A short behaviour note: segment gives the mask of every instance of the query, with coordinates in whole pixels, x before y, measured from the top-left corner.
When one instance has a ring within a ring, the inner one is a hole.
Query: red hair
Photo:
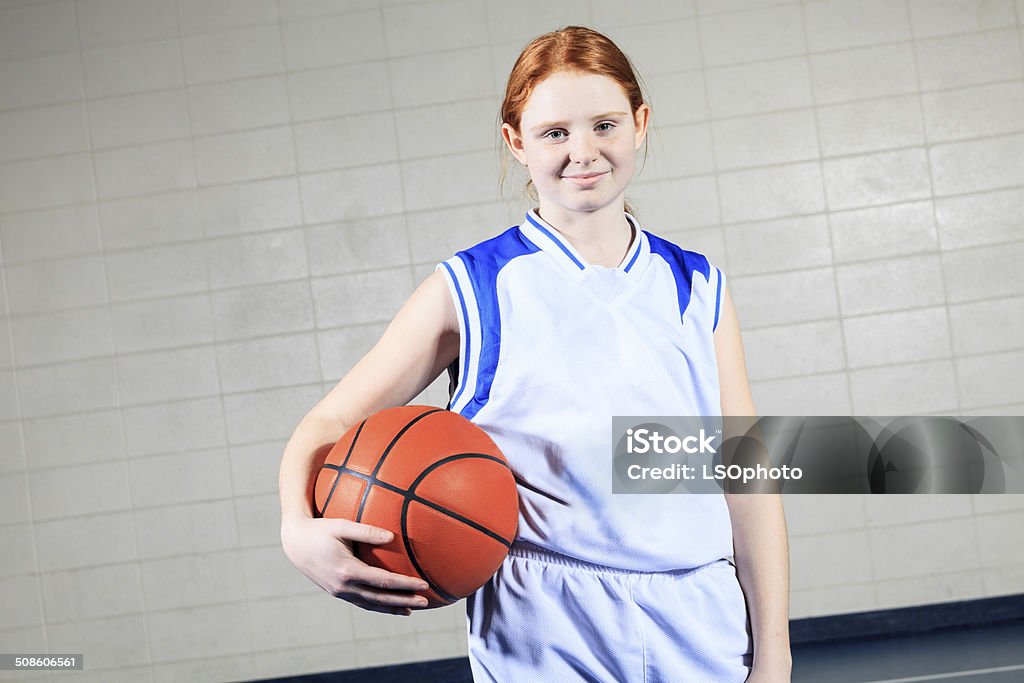
[[[592,29],[579,26],[569,26],[539,36],[526,45],[510,73],[500,111],[500,123],[507,123],[519,133],[522,112],[535,87],[541,82],[556,72],[567,71],[606,76],[618,84],[629,102],[634,119],[638,108],[645,103],[640,81],[629,59],[611,39]],[[499,185],[503,185],[508,157],[503,155]],[[532,190],[531,180],[527,185],[527,193]],[[626,210],[632,213],[627,203]]]
[[[510,74],[500,112],[501,121],[519,130],[522,111],[535,86],[554,73],[561,71],[575,71],[606,76],[617,82],[629,101],[633,114],[644,102],[641,86],[629,59],[610,39],[598,32],[585,27],[570,26],[559,30],[541,35],[533,40],[523,49]]]

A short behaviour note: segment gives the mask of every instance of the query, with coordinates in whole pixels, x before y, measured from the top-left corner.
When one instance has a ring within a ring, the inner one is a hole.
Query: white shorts
[[[526,681],[568,683],[573,681],[628,682],[744,682],[749,674],[752,661],[752,642],[745,600],[732,563],[726,558],[692,569],[647,573],[594,565],[517,541],[494,577],[467,600],[469,656],[475,682],[516,683]]]

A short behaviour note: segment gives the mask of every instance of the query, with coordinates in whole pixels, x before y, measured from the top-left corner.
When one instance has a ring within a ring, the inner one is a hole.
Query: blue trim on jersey
[[[538,222],[528,213],[526,216],[527,220],[556,244],[573,262],[577,266],[582,270],[586,267],[569,251],[562,241],[558,239],[546,228]]]
[[[717,281],[716,302],[713,331],[717,329],[717,325],[719,321],[721,299],[722,277],[721,270],[716,268],[718,275]]]
[[[706,280],[710,280],[710,265],[706,257],[698,253],[684,250],[676,245],[645,231],[647,235],[652,254],[658,254],[667,262],[671,269],[676,283],[680,317],[681,321],[690,301],[692,289],[692,275],[694,271],[702,273]]]
[[[624,271],[628,273],[637,260],[642,250],[642,245],[638,244],[635,252],[632,258],[626,266],[625,265]],[[636,238],[638,242],[641,238],[638,231]]]
[[[482,336],[477,371],[477,378],[472,399],[458,412],[468,419],[472,419],[486,404],[497,367],[501,341],[501,324],[496,282],[500,271],[514,258],[538,252],[540,248],[528,240],[516,226],[495,237],[456,254],[464,263],[476,296]]]
[[[450,400],[450,405],[454,405],[458,401],[465,389],[466,384],[465,380],[468,376],[469,360],[471,353],[471,348],[470,323],[465,298],[458,280],[451,266],[445,262],[441,262],[448,272],[453,282],[458,295],[462,313],[462,320],[464,321],[465,339],[465,351],[463,361],[463,366],[458,389],[454,397]]]

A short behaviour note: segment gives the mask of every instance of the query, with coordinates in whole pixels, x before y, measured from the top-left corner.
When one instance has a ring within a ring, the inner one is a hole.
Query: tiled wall
[[[526,39],[561,25],[580,22],[606,31],[634,58],[648,85],[656,117],[648,162],[628,193],[645,227],[707,254],[727,272],[741,319],[755,397],[761,414],[1019,414],[1024,407],[1024,0],[646,0],[376,2],[367,0],[0,0],[0,611],[0,652],[86,652],[89,681],[233,680],[461,655],[466,651],[462,605],[402,619],[355,610],[323,594],[292,567],[279,548],[276,478],[281,449],[299,419],[378,337],[386,322],[437,260],[521,220],[521,172],[497,190],[496,109],[508,70]],[[1024,550],[1013,539],[1024,521],[1021,497],[793,497],[786,499],[791,534],[794,617],[1016,593],[1024,591]],[[443,380],[418,400],[444,405]]]

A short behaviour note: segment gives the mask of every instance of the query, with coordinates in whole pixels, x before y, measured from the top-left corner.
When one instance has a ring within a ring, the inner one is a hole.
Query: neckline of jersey
[[[576,276],[581,276],[589,269],[595,270],[600,269],[618,271],[629,278],[639,277],[650,253],[650,248],[646,233],[641,229],[637,219],[625,211],[624,216],[633,228],[636,236],[626,254],[618,266],[611,268],[589,264],[558,230],[545,221],[534,208],[526,212],[526,220],[519,227],[524,236],[539,248],[553,256],[563,267]]]

